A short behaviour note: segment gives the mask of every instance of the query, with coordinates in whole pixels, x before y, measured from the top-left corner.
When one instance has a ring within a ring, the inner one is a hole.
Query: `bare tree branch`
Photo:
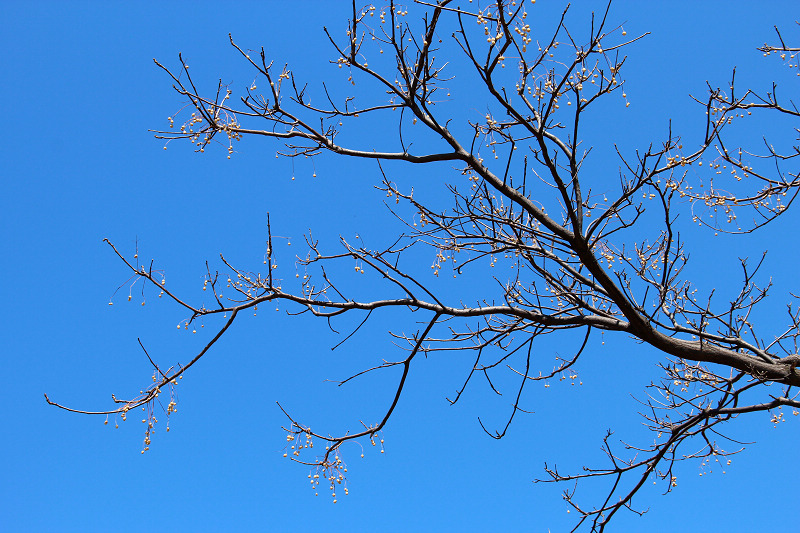
[[[406,357],[382,362],[340,381],[340,385],[374,371],[402,366],[402,374],[382,418],[360,430],[336,436],[314,431],[279,405],[290,421],[286,429],[292,460],[315,467],[314,487],[324,478],[334,488],[345,481],[341,444],[365,438],[374,444],[400,402],[415,356],[451,351],[474,352],[463,383],[451,403],[457,402],[476,374],[484,376],[492,392],[503,394],[491,375],[505,366],[518,381],[506,423],[500,430],[481,426],[492,438],[503,438],[521,407],[526,384],[559,376],[578,377],[574,370],[595,331],[624,334],[663,353],[662,378],[649,384],[641,415],[656,438],[644,448],[627,444],[617,453],[608,433],[602,443],[610,466],[566,475],[545,464],[546,481],[572,484],[587,478],[608,478],[607,497],[590,508],[575,501],[576,488],[564,492],[565,501],[579,514],[577,526],[601,532],[621,508],[637,512],[631,501],[649,479],[663,480],[667,493],[677,486],[673,466],[682,460],[719,461],[744,447],[723,435],[723,424],[745,413],[774,412],[784,406],[800,409],[797,337],[800,333],[800,310],[790,302],[785,325],[762,334],[750,318],[771,287],[760,285],[759,268],[741,259],[742,284],[729,302],[711,292],[702,296],[683,272],[689,257],[676,220],[681,212],[691,212],[695,223],[718,232],[750,233],[785,214],[800,190],[800,177],[789,169],[800,149],[742,148],[729,141],[736,124],[755,111],[796,119],[800,112],[772,86],[769,92],[738,91],[734,74],[725,90],[709,85],[707,95],[695,97],[705,121],[690,144],[665,125],[665,136],[631,153],[617,146],[619,182],[603,182],[604,194],[583,168],[592,149],[583,145],[584,127],[599,101],[624,92],[624,50],[647,35],[631,38],[609,22],[610,5],[577,32],[568,30],[566,9],[552,31],[535,40],[525,3],[500,0],[476,10],[417,0],[421,20],[407,23],[407,9],[391,1],[386,8],[353,5],[344,40],[324,30],[349,84],[367,80],[379,87],[368,104],[358,106],[353,95],[338,102],[325,85],[323,105],[311,104],[306,88],[286,66],[276,68],[263,49],[256,54],[231,41],[232,46],[269,86],[263,95],[252,85],[234,105],[233,90],[219,82],[210,96],[202,94],[181,55],[175,70],[155,61],[167,73],[190,114],[176,130],[177,112],[157,139],[190,141],[200,153],[220,137],[231,158],[234,143],[248,135],[283,142],[279,155],[313,157],[325,153],[377,161],[388,208],[405,227],[388,245],[374,249],[342,239],[333,253],[308,234],[305,255],[296,259],[296,284],[278,278],[270,221],[263,273],[241,270],[221,256],[222,274],[206,266],[206,281],[217,305],[211,310],[167,289],[162,274],[128,259],[106,240],[133,275],[129,282],[152,286],[189,313],[185,327],[198,318],[221,314],[225,321],[211,341],[184,366],[161,370],[141,345],[154,369],[153,384],[132,400],[114,400],[116,407],[105,411],[76,410],[46,399],[62,409],[89,414],[124,414],[134,407],[147,406],[154,425],[153,406],[164,388],[172,393],[178,378],[208,352],[242,311],[283,301],[293,313],[324,317],[330,324],[343,315],[365,315],[337,348],[381,310],[395,308],[427,316],[415,333],[389,333]],[[451,91],[448,64],[440,58],[460,52],[479,80],[487,112],[459,125],[436,105]],[[453,200],[446,210],[389,180],[382,164],[387,160],[419,166],[445,162],[456,166],[443,180]],[[354,123],[371,116],[397,128],[397,150],[385,151],[337,140],[345,119]],[[418,253],[427,253],[434,278],[446,269],[457,277],[468,272],[482,277],[480,300],[451,302],[418,270]],[[537,340],[553,333],[576,340],[574,350],[551,367],[536,357]],[[355,294],[336,276],[345,267],[373,279],[367,299]],[[371,42],[394,53],[390,67],[369,65]],[[730,174],[709,179],[701,189],[689,167],[716,172],[722,165]],[[759,48],[765,55],[797,53],[778,33],[779,44]],[[409,125],[426,132],[425,150],[411,148]],[[301,460],[301,453],[316,440],[326,443],[324,454]],[[683,452],[689,441],[701,443],[701,451]],[[739,211],[753,214],[751,224],[736,217]],[[734,444],[732,452],[718,442]],[[442,43],[452,38],[452,51]]]

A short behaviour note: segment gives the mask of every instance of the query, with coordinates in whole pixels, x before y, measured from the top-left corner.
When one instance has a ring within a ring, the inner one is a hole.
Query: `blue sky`
[[[229,161],[222,146],[196,155],[187,144],[172,143],[166,151],[147,129],[162,128],[183,104],[152,58],[175,68],[179,51],[207,91],[221,78],[240,91],[256,77],[228,42],[228,32],[246,49],[265,47],[268,59],[286,63],[317,92],[323,82],[346,90],[321,27],[342,35],[349,11],[347,2],[250,2],[241,4],[39,2],[4,2],[0,5],[5,132],[2,147],[3,306],[2,333],[6,374],[0,417],[6,436],[0,444],[2,531],[109,531],[316,530],[461,531],[496,530],[563,531],[572,522],[557,486],[532,484],[546,461],[567,468],[602,464],[601,439],[608,427],[624,440],[644,439],[634,399],[657,374],[658,355],[623,337],[598,337],[580,370],[583,387],[560,383],[529,391],[524,404],[536,413],[517,418],[507,437],[498,442],[484,435],[476,418],[501,428],[510,403],[475,385],[455,408],[445,401],[462,382],[471,363],[455,355],[416,361],[407,390],[383,435],[386,449],[345,445],[350,494],[334,505],[324,489],[315,498],[304,467],[283,459],[286,421],[276,401],[320,431],[337,432],[376,421],[391,398],[396,374],[377,375],[340,389],[325,380],[342,379],[385,358],[398,358],[385,331],[417,328],[406,315],[386,313],[342,349],[330,350],[340,339],[322,322],[270,310],[240,321],[180,383],[178,408],[167,435],[160,426],[149,451],[141,455],[143,424],[133,416],[117,429],[100,418],[70,414],[46,405],[43,395],[83,410],[108,408],[111,394],[134,396],[153,372],[136,341],[138,336],[159,364],[187,363],[216,323],[194,335],[175,326],[188,317],[178,308],[146,291],[144,307],[139,285],[128,304],[127,272],[102,239],[109,238],[123,253],[132,254],[138,240],[139,258],[165,271],[170,287],[200,302],[205,264],[224,254],[232,263],[256,270],[264,256],[267,212],[275,234],[284,237],[277,252],[287,274],[309,228],[325,243],[358,234],[375,247],[390,240],[393,220],[383,205],[375,165],[323,156],[313,163],[273,157],[278,145],[262,139],[245,139]],[[754,48],[773,39],[776,24],[797,44],[797,7],[790,1],[713,3],[619,1],[609,16],[630,34],[652,33],[628,50],[626,91],[631,105],[588,117],[587,138],[601,144],[592,167],[615,176],[619,163],[601,142],[611,138],[629,151],[663,139],[669,118],[688,144],[697,141],[703,116],[688,94],[703,95],[706,80],[724,86],[734,65],[741,85],[766,91],[774,79],[788,96],[799,83],[776,58],[765,58]],[[701,476],[697,463],[681,464],[676,492],[645,491],[634,503],[652,510],[642,519],[623,514],[616,523],[618,531],[776,530],[796,521],[794,494],[793,457],[800,431],[796,417],[774,429],[766,413],[734,421],[730,434],[753,443],[725,471]],[[788,291],[797,292],[794,212],[773,225],[741,240],[692,234],[690,271],[702,287],[724,289],[736,279],[736,257],[768,255],[762,280],[773,278],[774,290],[757,319],[782,324]],[[392,165],[397,177],[443,203],[444,183],[458,175]],[[391,132],[378,124],[344,133],[354,144],[391,143]],[[540,0],[530,10],[545,34],[564,3]],[[574,1],[570,27],[585,28],[590,10],[603,10],[603,2]],[[753,133],[786,133],[772,122],[753,118]],[[476,83],[454,58],[455,86]],[[586,486],[584,502],[601,487]],[[419,18],[419,6],[408,5],[409,16]],[[458,285],[443,283],[443,289],[457,295]],[[445,52],[457,58],[457,49],[445,43]],[[558,343],[543,348],[561,354]]]

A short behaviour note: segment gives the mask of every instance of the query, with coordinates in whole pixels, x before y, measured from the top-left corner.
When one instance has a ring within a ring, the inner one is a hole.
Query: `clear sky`
[[[390,400],[397,375],[372,376],[341,389],[329,382],[398,355],[385,332],[389,329],[411,331],[418,326],[406,317],[388,312],[342,349],[330,350],[340,339],[324,323],[271,310],[241,321],[180,383],[178,408],[167,435],[160,423],[148,453],[141,454],[144,425],[133,415],[124,423],[65,412],[46,405],[43,395],[79,409],[108,409],[111,395],[134,396],[153,373],[137,342],[137,336],[161,365],[187,363],[217,323],[194,334],[175,327],[187,316],[172,304],[134,287],[128,303],[127,271],[101,239],[110,238],[123,253],[132,254],[138,239],[139,259],[165,271],[169,285],[199,303],[207,259],[214,265],[220,253],[243,268],[258,269],[265,251],[266,215],[270,215],[287,275],[309,229],[333,247],[338,236],[361,235],[376,247],[391,240],[392,218],[383,205],[375,166],[323,156],[313,163],[273,157],[278,145],[262,138],[243,141],[230,161],[223,146],[196,155],[187,144],[172,143],[166,151],[147,129],[164,128],[183,103],[152,58],[175,68],[179,51],[207,91],[221,78],[237,91],[260,81],[228,43],[228,32],[246,49],[265,48],[268,59],[288,63],[318,96],[323,81],[340,91],[347,88],[321,27],[341,37],[351,8],[343,1],[214,3],[208,2],[18,2],[0,1],[3,82],[0,86],[6,124],[0,149],[2,185],[2,359],[6,373],[0,405],[0,420],[5,436],[0,443],[0,531],[217,531],[221,530],[564,531],[572,521],[557,486],[533,484],[546,461],[567,469],[603,465],[600,442],[608,427],[622,440],[647,443],[637,413],[645,385],[658,378],[658,355],[623,337],[597,337],[581,369],[582,386],[556,382],[529,392],[523,405],[535,413],[518,417],[503,441],[485,436],[476,419],[501,428],[511,403],[476,385],[455,408],[445,401],[462,383],[471,362],[455,355],[416,361],[407,390],[383,435],[386,449],[345,445],[349,494],[334,505],[324,489],[315,497],[307,482],[308,468],[283,459],[286,421],[276,401],[320,431],[337,432],[376,422]],[[776,79],[783,94],[796,94],[798,82],[776,57],[764,58],[755,47],[774,39],[774,24],[798,46],[796,1],[762,2],[614,2],[609,17],[631,34],[652,33],[628,50],[626,93],[631,105],[590,116],[589,138],[616,141],[629,152],[663,140],[670,117],[687,145],[698,142],[703,116],[688,94],[703,95],[706,81],[723,86],[735,65],[740,85],[766,91]],[[677,491],[662,497],[657,486],[633,500],[651,511],[642,519],[623,513],[616,525],[618,531],[790,531],[796,524],[796,454],[800,425],[787,412],[788,422],[775,428],[765,413],[731,423],[731,435],[754,443],[725,470],[704,474],[696,462],[679,465]],[[796,214],[790,213],[772,226],[741,240],[694,236],[691,271],[703,288],[722,288],[736,281],[736,257],[768,255],[761,282],[772,278],[775,290],[756,318],[782,327],[789,290],[797,291]],[[397,166],[397,177],[433,195],[458,175]],[[392,141],[392,131],[374,127],[345,132],[351,142],[366,147]],[[529,9],[543,36],[565,2],[541,0]],[[591,10],[603,10],[604,2],[573,1],[569,27],[585,29]],[[616,175],[620,161],[600,149],[592,162],[597,171]],[[452,87],[476,83],[454,58]],[[786,134],[768,121],[752,120],[753,132]],[[585,503],[603,487],[582,487]],[[456,47],[445,41],[443,55],[458,56]],[[422,8],[409,3],[409,18],[419,18]],[[556,342],[543,357],[562,353]]]

